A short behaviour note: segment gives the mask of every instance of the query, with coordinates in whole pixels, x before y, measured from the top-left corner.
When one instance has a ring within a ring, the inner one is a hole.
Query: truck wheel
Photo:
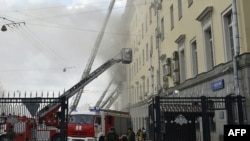
[[[56,134],[52,137],[52,141],[60,141],[60,134]]]

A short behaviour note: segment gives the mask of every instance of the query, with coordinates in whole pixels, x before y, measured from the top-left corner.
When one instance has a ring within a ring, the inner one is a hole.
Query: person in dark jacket
[[[106,140],[104,141],[118,141],[119,139],[118,135],[115,130],[115,128],[111,127],[109,130],[109,132],[106,137]]]
[[[135,134],[132,128],[130,126],[128,129],[128,141],[135,141]]]
[[[142,131],[143,135],[142,133],[143,141],[146,141],[146,131],[144,127],[142,127]]]

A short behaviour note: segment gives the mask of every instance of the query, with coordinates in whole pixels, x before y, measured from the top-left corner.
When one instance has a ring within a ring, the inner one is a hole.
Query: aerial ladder
[[[120,93],[119,94],[120,90],[119,92],[119,87],[118,85],[114,91],[113,89],[113,92],[103,101],[104,102],[100,104],[99,108],[102,109],[106,109],[110,108],[110,107],[113,103],[118,97]]]
[[[96,78],[106,70],[115,64],[118,63],[122,62],[124,64],[128,64],[132,62],[132,49],[130,48],[123,48],[120,53],[120,55],[113,58],[109,60],[95,70],[91,73],[85,77],[76,84],[66,91],[60,96],[59,96],[60,98],[64,97],[67,99],[68,99],[75,95],[78,91],[82,89],[89,83]],[[44,121],[47,125],[49,125],[53,126],[51,122],[49,121],[53,121],[55,119],[56,115],[60,108],[61,104],[55,103],[54,103],[46,106],[38,112],[38,116],[40,120],[40,121]]]
[[[110,16],[115,3],[115,0],[111,0],[108,10],[108,12],[104,20],[104,23],[96,40],[94,47],[91,52],[90,57],[87,63],[84,71],[81,78],[82,79],[89,75],[90,71],[98,50],[103,37],[104,33],[106,27]],[[83,92],[84,87],[82,88],[81,88],[75,96],[72,101],[72,103],[69,108],[69,115],[72,111],[76,110],[76,108],[81,98],[81,96]]]
[[[110,87],[112,83],[112,80],[111,80],[107,87],[99,98],[94,107],[99,107],[106,94],[108,91],[108,90]]]
[[[117,99],[119,97],[120,93],[120,92],[121,91],[117,90],[115,95],[113,96],[112,97],[109,101],[109,103],[103,108],[106,109],[110,109],[110,108]]]

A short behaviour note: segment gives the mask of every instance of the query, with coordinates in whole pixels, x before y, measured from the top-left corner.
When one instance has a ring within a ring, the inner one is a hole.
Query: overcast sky
[[[7,32],[0,32],[0,89],[6,92],[14,93],[18,91],[22,93],[26,92],[29,93],[53,92],[57,93],[60,91],[67,90],[79,81],[90,54],[107,12],[110,0],[0,0],[0,16],[9,19],[7,20],[0,18],[0,26],[11,23],[9,20],[22,23],[13,27],[7,27]],[[126,38],[116,30],[119,28],[121,17],[126,0],[117,0],[111,16],[102,42],[93,66],[92,71],[107,60],[119,54],[119,49],[125,44],[116,42]],[[85,88],[85,92],[82,97],[80,102],[79,107],[89,104],[93,106],[110,81],[110,76],[113,72],[107,71],[93,81]],[[62,69],[66,68],[65,73]]]

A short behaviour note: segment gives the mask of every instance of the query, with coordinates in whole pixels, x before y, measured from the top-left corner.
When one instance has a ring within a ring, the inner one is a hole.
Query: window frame
[[[198,53],[197,49],[198,50],[197,46],[197,42],[196,38],[193,38],[190,42],[191,56],[191,61],[192,69],[191,67],[192,71],[192,75],[194,78],[197,74],[198,76],[199,71],[198,64]]]
[[[232,7],[229,8],[224,12],[222,14],[223,32],[223,37],[225,57],[225,61],[228,62],[226,61],[231,61],[233,60],[234,52],[234,43],[232,42],[233,38],[233,28],[232,30],[233,26]],[[231,24],[228,24],[228,18],[230,14],[231,16]],[[230,29],[231,27],[231,31],[230,33]]]

